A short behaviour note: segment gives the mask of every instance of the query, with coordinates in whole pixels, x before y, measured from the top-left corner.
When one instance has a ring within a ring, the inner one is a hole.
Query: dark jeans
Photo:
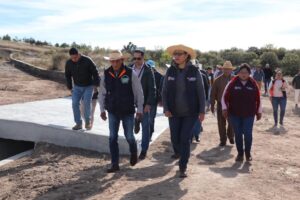
[[[154,132],[155,122],[155,120],[157,112],[157,105],[153,105],[151,106],[150,117],[150,141]]]
[[[237,150],[240,155],[243,155],[244,151],[244,144],[242,143],[245,143],[245,151],[246,153],[250,153],[251,152],[252,142],[252,134],[254,121],[255,117],[241,117],[230,115],[229,118],[233,127],[235,135],[236,146]],[[244,139],[243,137],[244,135]]]
[[[191,116],[189,117],[171,117],[170,116],[169,121],[171,136],[171,140],[175,154],[179,154],[180,155],[179,166],[180,170],[186,170],[188,161],[190,156],[190,146],[192,135],[192,129],[198,118],[197,116]]]
[[[118,165],[119,163],[119,155],[118,138],[118,134],[120,123],[121,120],[122,122],[123,127],[124,131],[124,134],[129,145],[131,154],[137,153],[137,146],[135,138],[133,133],[134,115],[132,114],[123,116],[119,116],[108,112],[109,126],[110,133],[109,138],[109,144],[111,156],[111,159],[112,165]]]
[[[283,121],[285,113],[287,101],[287,99],[283,97],[272,97],[273,114],[275,125],[279,124],[278,123],[278,107],[280,107],[280,124],[283,125]]]
[[[271,79],[264,79],[264,83],[265,91],[266,95],[268,93],[268,89],[271,82]]]
[[[193,127],[192,132],[192,138],[194,137],[199,138],[201,133],[203,130],[203,128],[201,122],[198,120],[197,119]]]

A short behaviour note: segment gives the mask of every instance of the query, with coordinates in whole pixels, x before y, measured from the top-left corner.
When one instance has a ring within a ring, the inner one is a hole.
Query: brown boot
[[[247,163],[248,162],[252,161],[252,158],[251,153],[245,153],[246,159]]]
[[[92,128],[92,124],[89,122],[88,121],[85,125],[85,129],[87,130],[91,130]]]
[[[130,157],[130,165],[133,166],[137,164],[138,156],[137,158],[137,153],[132,153]]]
[[[82,125],[81,124],[77,124],[71,129],[74,130],[81,130],[82,129]]]

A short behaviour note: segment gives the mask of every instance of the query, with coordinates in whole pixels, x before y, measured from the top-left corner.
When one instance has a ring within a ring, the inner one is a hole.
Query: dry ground
[[[269,200],[296,200],[300,199],[300,125],[300,117],[292,112],[293,103],[289,101],[285,122],[287,131],[282,133],[274,133],[269,130],[273,123],[270,103],[267,98],[263,98],[264,115],[262,120],[256,123],[254,128],[253,161],[251,165],[247,163],[234,163],[236,152],[235,147],[229,145],[224,148],[218,147],[218,137],[216,119],[213,115],[208,114],[204,123],[204,130],[200,144],[192,144],[192,153],[188,168],[189,177],[185,179],[178,178],[176,161],[170,159],[172,152],[168,130],[158,138],[150,148],[149,156],[146,160],[139,163],[134,167],[130,167],[126,156],[121,158],[121,172],[114,174],[106,174],[105,170],[109,165],[109,155],[69,148],[64,148],[46,144],[39,144],[32,155],[4,166],[0,167],[0,199],[123,199],[136,199],[140,200],[153,199],[211,199],[252,200],[256,199]],[[33,91],[31,97],[27,97],[28,92],[36,89],[41,92],[47,88],[47,93],[61,87],[51,83],[40,88],[40,83],[34,84],[36,78],[21,76],[11,82],[9,88],[13,88],[14,84],[26,87],[17,91],[0,91],[2,104],[28,100],[39,99],[41,94]],[[16,77],[5,78],[1,78],[1,83],[6,82]],[[60,96],[60,91],[53,92],[53,96]],[[2,94],[6,94],[11,97],[3,100]],[[16,74],[22,73],[10,68]]]

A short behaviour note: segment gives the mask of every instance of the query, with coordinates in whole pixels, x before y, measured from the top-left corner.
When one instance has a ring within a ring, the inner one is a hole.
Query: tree
[[[276,69],[274,68],[278,67],[279,62],[278,59],[277,55],[273,52],[264,52],[260,57],[261,62],[262,66],[266,66],[264,65],[269,64],[272,69]]]
[[[282,69],[285,74],[294,76],[298,71],[300,68],[300,56],[295,53],[287,53],[283,59],[282,58],[281,65]]]
[[[7,34],[3,36],[2,39],[3,40],[7,41],[11,41],[11,37]]]
[[[127,43],[129,44],[123,46],[122,53],[124,51],[130,54],[131,55],[133,55],[134,50],[138,47],[137,46],[131,42]]]
[[[284,48],[279,48],[276,52],[278,59],[281,60],[285,57],[286,51],[286,49]]]
[[[69,48],[70,46],[70,45],[66,43],[63,43],[59,46],[62,48]]]
[[[263,53],[262,52],[259,48],[252,46],[253,47],[249,47],[247,51],[248,52],[252,52],[257,53],[255,54],[259,56]]]

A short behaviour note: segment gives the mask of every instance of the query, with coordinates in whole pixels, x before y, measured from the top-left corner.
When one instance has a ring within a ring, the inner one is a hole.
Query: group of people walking
[[[229,60],[214,71],[210,68],[206,71],[201,69],[192,62],[197,57],[194,49],[184,45],[172,45],[165,50],[173,57],[171,63],[164,76],[155,70],[155,62],[151,60],[145,61],[144,50],[136,49],[133,53],[133,64],[125,66],[126,57],[119,51],[112,51],[106,59],[110,62],[110,67],[104,70],[104,74],[100,77],[95,64],[90,58],[79,53],[77,49],[71,48],[69,52],[71,58],[66,62],[65,74],[67,81],[67,86],[72,92],[72,105],[75,124],[73,131],[82,129],[83,119],[87,130],[92,129],[93,121],[91,110],[92,100],[98,99],[102,120],[108,120],[109,128],[109,147],[111,155],[111,165],[107,170],[108,174],[120,171],[119,164],[118,131],[121,122],[123,127],[125,137],[129,145],[130,153],[130,163],[133,167],[138,161],[146,158],[149,145],[154,129],[155,118],[158,104],[163,106],[164,115],[169,119],[170,137],[173,149],[172,159],[179,159],[179,173],[182,178],[187,176],[187,166],[190,155],[190,144],[194,137],[200,142],[199,134],[202,130],[202,123],[205,118],[206,111],[210,108],[212,113],[217,113],[218,127],[221,147],[226,145],[228,140],[230,144],[236,144],[237,152],[236,161],[243,161],[245,156],[247,161],[251,161],[252,132],[255,119],[260,120],[262,116],[262,108],[260,90],[264,82],[270,97],[274,111],[274,126],[278,125],[278,105],[281,109],[279,122],[282,127],[286,101],[287,82],[283,79],[280,70],[276,74],[275,79],[271,81],[265,77],[266,72],[259,68],[251,77],[251,68],[246,62],[235,69]],[[142,134],[141,151],[139,155],[134,133],[140,132],[140,125]],[[300,72],[293,82],[293,86],[298,89],[298,96],[300,92]]]

